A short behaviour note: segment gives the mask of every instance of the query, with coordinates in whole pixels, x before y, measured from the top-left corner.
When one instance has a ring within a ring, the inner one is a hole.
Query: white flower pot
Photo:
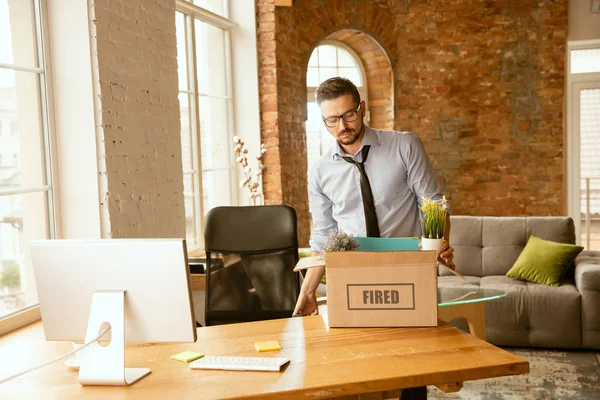
[[[437,239],[434,239],[422,237],[421,242],[422,246],[422,250],[434,250],[436,251],[442,246],[444,238]]]

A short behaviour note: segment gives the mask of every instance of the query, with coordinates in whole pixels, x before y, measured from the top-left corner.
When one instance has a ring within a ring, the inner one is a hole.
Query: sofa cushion
[[[542,239],[561,243],[574,244],[576,243],[575,229],[573,220],[569,217],[527,217],[527,238],[533,235]]]
[[[454,262],[458,272],[464,275],[477,276],[482,276],[482,244],[481,239],[482,221],[482,217],[458,216],[451,216],[451,233],[450,242],[454,249]],[[440,275],[445,276],[453,275],[445,269],[441,268]]]
[[[454,275],[449,276],[442,276],[438,277],[438,287],[443,288],[477,288],[480,286],[480,282],[481,278],[477,277],[469,276],[465,276],[467,282]]]
[[[482,276],[497,275],[503,275],[507,272],[517,259],[523,248],[527,240],[526,234],[527,224],[525,218],[511,217],[485,217],[483,220],[482,235],[482,242],[483,246],[482,257]]]
[[[505,246],[498,245],[496,246],[483,247],[482,252],[482,268],[483,272],[481,276],[505,275],[518,259],[523,250],[523,246],[503,245]]]
[[[581,296],[572,281],[566,281],[557,287],[536,284],[517,280],[501,275],[500,276],[468,277],[466,282],[455,276],[443,276],[438,278],[438,286],[443,287],[461,287],[470,288],[479,286],[483,288],[499,289],[507,291],[507,297],[485,302],[487,341],[496,345],[511,346],[530,346],[568,348],[576,348],[581,346]]]
[[[508,295],[502,299],[486,302],[485,306],[486,312],[487,340],[497,345],[516,346],[533,346],[546,347],[573,348],[581,346],[581,296],[572,281],[564,282],[560,287],[554,287],[515,280],[502,276],[497,277],[483,277],[480,283],[482,287],[494,288],[508,290]]]
[[[532,234],[542,239],[571,244],[575,243],[574,223],[570,217],[488,217],[466,216],[451,216],[451,229],[450,242],[454,249],[454,260],[458,271],[464,275],[477,276],[505,275],[513,265]],[[573,270],[569,269],[566,277],[573,277]],[[450,272],[440,271],[440,275],[448,275]]]
[[[566,270],[570,267],[574,259],[583,249],[583,247],[570,244],[560,243],[541,239],[532,235],[515,263],[506,275],[512,278],[524,280],[535,283],[553,286],[558,286],[565,275]]]
[[[476,246],[462,246],[453,244],[454,252],[454,256],[453,261],[458,272],[464,275],[482,277],[482,261],[483,259],[482,254],[483,248]],[[439,276],[455,276],[445,268],[439,267]]]

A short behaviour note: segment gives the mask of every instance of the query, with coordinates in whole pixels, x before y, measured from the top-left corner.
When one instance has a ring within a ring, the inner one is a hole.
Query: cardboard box
[[[346,252],[327,252],[325,258],[327,281],[327,313],[330,327],[416,327],[437,326],[437,278],[438,274],[436,255],[434,251],[389,251],[379,252],[350,251]]]

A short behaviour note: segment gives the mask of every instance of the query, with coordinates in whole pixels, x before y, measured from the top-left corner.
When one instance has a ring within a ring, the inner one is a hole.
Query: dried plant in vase
[[[260,205],[260,198],[262,195],[261,189],[262,183],[262,174],[264,167],[262,159],[267,150],[267,146],[263,143],[260,147],[260,153],[256,158],[258,163],[256,172],[254,174],[248,162],[247,154],[249,150],[245,147],[245,143],[238,136],[234,136],[233,141],[235,145],[236,162],[240,164],[243,169],[244,177],[240,181],[240,187],[242,188],[246,187],[249,191],[249,197],[252,204],[256,206],[258,201]]]
[[[340,229],[333,229],[329,231],[327,239],[323,246],[323,252],[329,252],[352,251],[357,250],[359,246],[353,235],[345,233]],[[324,275],[321,280],[321,283],[326,284],[326,275]]]
[[[329,231],[327,239],[323,247],[323,251],[328,252],[351,251],[358,249],[358,244],[353,235],[348,234],[344,232],[340,229],[333,229]]]

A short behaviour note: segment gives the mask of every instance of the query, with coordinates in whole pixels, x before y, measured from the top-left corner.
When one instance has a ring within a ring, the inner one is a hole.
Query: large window
[[[45,239],[54,237],[53,191],[50,166],[49,138],[45,70],[42,44],[40,6],[38,1],[28,0],[0,0],[0,320],[38,303],[28,252],[28,241],[35,239]]]
[[[364,70],[357,55],[350,49],[339,43],[326,42],[315,48],[309,60],[307,75],[307,106],[308,114],[306,126],[307,140],[307,157],[309,166],[329,148],[334,144],[335,140],[327,130],[323,123],[320,109],[315,100],[314,93],[319,84],[332,77],[339,76],[350,79],[358,88],[362,100],[367,100],[367,91]],[[368,122],[368,113],[365,121]]]
[[[569,130],[568,156],[569,182],[569,215],[574,218],[579,243],[589,250],[600,250],[600,166],[597,155],[600,151],[600,42],[596,41],[589,42],[569,42],[568,59],[568,109],[567,118]]]
[[[190,249],[202,247],[203,217],[214,206],[235,204],[234,171],[232,148],[233,128],[232,105],[230,31],[236,25],[228,19],[228,0],[197,0],[190,2],[178,0],[176,18],[179,77],[179,98],[181,110],[181,130],[186,220],[186,238]]]

